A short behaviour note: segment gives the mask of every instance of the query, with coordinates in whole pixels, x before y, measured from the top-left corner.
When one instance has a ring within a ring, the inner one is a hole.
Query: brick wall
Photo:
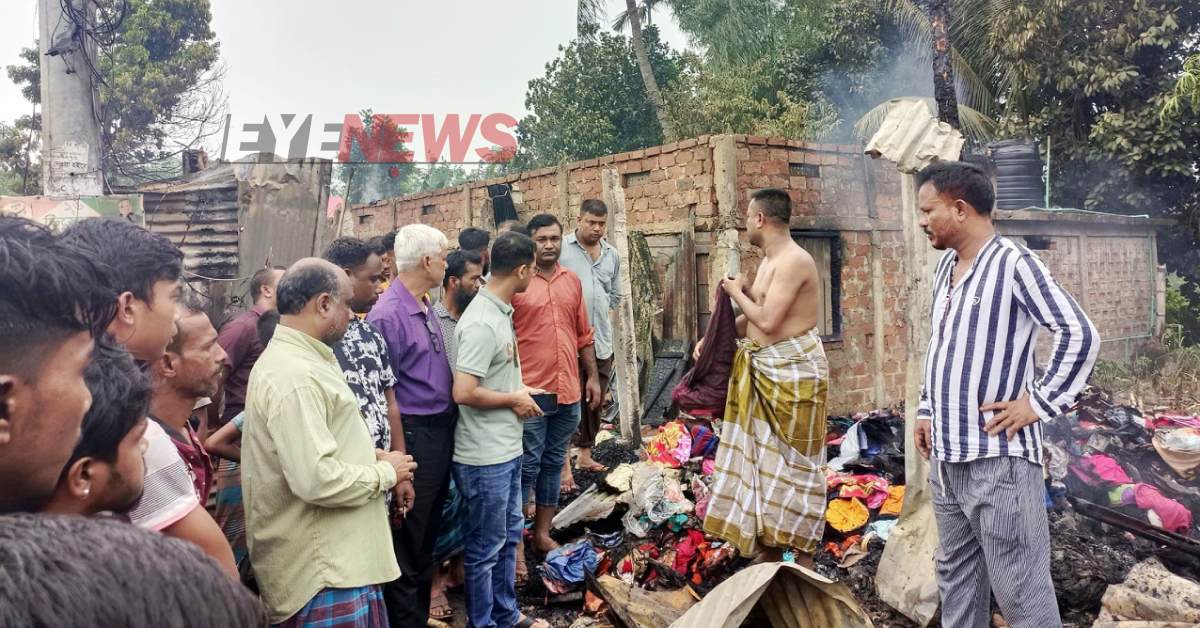
[[[812,143],[737,134],[733,139],[735,203],[721,204],[717,154],[721,137],[703,136],[657,147],[614,155],[352,208],[355,235],[369,237],[415,221],[436,226],[453,239],[463,226],[493,227],[487,184],[511,183],[515,205],[522,221],[544,211],[556,215],[572,230],[581,200],[601,197],[600,171],[613,167],[621,174],[630,229],[645,233],[661,278],[673,277],[682,229],[689,210],[695,214],[697,308],[701,332],[708,316],[713,292],[710,277],[718,233],[725,228],[739,228],[743,270],[752,276],[760,253],[746,241],[743,216],[751,193],[766,186],[787,189],[793,201],[793,230],[838,233],[841,244],[841,333],[825,345],[831,371],[830,411],[841,413],[875,406],[877,381],[885,404],[902,400],[908,332],[903,322],[907,303],[901,223],[900,174],[889,164],[864,158],[860,147]],[[1078,297],[1106,337],[1145,333],[1154,290],[1146,235],[1151,227],[1095,226],[1083,221],[1047,230],[1048,248],[1037,251],[1061,284]],[[1043,233],[1020,222],[1001,223],[1001,229],[1036,235]],[[875,287],[880,290],[882,338],[876,337]],[[872,268],[875,256],[879,257],[882,274],[876,279]],[[876,364],[875,343],[883,343],[883,360]],[[1105,345],[1109,357],[1119,345]]]

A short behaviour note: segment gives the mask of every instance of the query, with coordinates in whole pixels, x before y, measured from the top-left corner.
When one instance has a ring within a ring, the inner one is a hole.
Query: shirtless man
[[[739,341],[732,371],[714,478],[713,497],[705,522],[705,530],[735,545],[743,555],[759,554],[762,560],[779,560],[784,550],[797,549],[799,562],[808,562],[823,533],[825,486],[820,467],[824,463],[825,405],[829,372],[816,325],[819,314],[819,278],[814,259],[792,240],[789,228],[791,209],[788,193],[778,189],[763,189],[754,194],[747,210],[746,226],[750,242],[765,252],[749,294],[743,292],[744,278],[727,277],[721,286],[743,312],[737,318]],[[754,499],[747,499],[746,492],[757,492]]]

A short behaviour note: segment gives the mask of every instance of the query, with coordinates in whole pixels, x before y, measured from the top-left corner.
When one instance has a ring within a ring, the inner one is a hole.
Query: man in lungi
[[[716,461],[712,498],[704,524],[704,530],[729,542],[744,555],[759,554],[760,561],[779,561],[786,549],[796,550],[796,561],[809,566],[823,532],[826,488],[823,471],[828,367],[817,327],[820,309],[820,279],[813,257],[793,241],[789,229],[791,202],[786,190],[764,188],[753,195],[745,217],[749,241],[765,253],[749,292],[744,292],[743,277],[727,277],[721,284],[742,313],[737,317],[738,347],[732,369]]]

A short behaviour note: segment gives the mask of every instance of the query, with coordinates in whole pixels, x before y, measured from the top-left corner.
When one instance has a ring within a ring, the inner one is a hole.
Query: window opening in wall
[[[820,170],[818,165],[798,163],[789,163],[789,175],[793,176],[816,177],[820,177]]]
[[[1050,250],[1052,247],[1050,238],[1045,236],[1038,236],[1028,235],[1023,237],[1027,247],[1031,250]]]
[[[429,205],[423,205],[421,208],[421,215],[430,215],[436,213],[436,206],[431,204]]]
[[[373,219],[373,215],[369,214],[363,214],[358,217],[358,224],[363,225],[368,224]]]
[[[650,171],[643,171],[645,172],[628,173],[624,175],[624,180],[623,187],[629,187],[648,183],[650,179]]]
[[[840,233],[835,231],[793,230],[792,235],[793,239],[814,258],[821,281],[819,288],[820,310],[818,325],[823,341],[836,341],[842,338],[841,286],[842,268],[842,241]]]

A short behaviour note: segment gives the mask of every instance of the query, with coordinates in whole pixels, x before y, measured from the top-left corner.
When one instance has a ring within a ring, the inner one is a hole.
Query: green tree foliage
[[[530,113],[518,124],[517,133],[520,149],[516,157],[516,168],[531,168],[632,150],[662,143],[662,134],[648,98],[632,47],[626,38],[588,26],[586,35],[560,47],[558,57],[546,65],[545,75],[530,81],[524,102]],[[647,25],[643,32],[647,54],[656,79],[660,85],[671,85],[679,76],[684,66],[680,57],[660,41],[656,28]]]
[[[37,157],[38,137],[36,130],[40,122],[40,116],[23,116],[11,124],[0,122],[0,195],[35,195],[41,193],[41,180],[40,163]]]
[[[362,204],[405,195],[413,191],[413,182],[417,168],[412,162],[413,157],[404,141],[409,131],[384,114],[375,114],[370,108],[360,112],[361,126],[348,125],[343,131],[349,138],[349,153],[334,167],[332,193],[344,197],[349,204]]]
[[[706,69],[697,57],[687,55],[688,69],[666,95],[669,114],[680,137],[691,137],[704,134],[737,133],[814,139],[825,135],[839,123],[836,108],[823,101],[810,102],[794,99],[781,89],[768,96],[760,96],[770,88],[770,73],[763,68],[767,61],[761,60],[742,70],[714,67]]]
[[[671,0],[670,4],[680,26],[703,55],[703,64],[692,74],[700,84],[714,84],[730,90],[735,101],[755,103],[751,110],[727,102],[723,108],[745,111],[745,116],[753,117],[757,108],[768,120],[782,113],[807,112],[808,124],[774,124],[774,131],[796,137],[808,137],[818,132],[831,139],[847,141],[854,139],[853,123],[885,99],[900,96],[933,96],[928,62],[917,53],[893,15],[895,10],[880,0],[749,0],[733,3],[717,0]],[[750,128],[732,116],[728,128]],[[670,104],[678,111],[688,112],[686,101]]]
[[[1178,0],[1036,0],[1014,4],[998,15],[990,33],[1006,88],[1001,128],[1002,134],[1039,138],[1053,147],[1052,202],[1062,206],[1173,218],[1180,227],[1163,230],[1159,242],[1159,258],[1188,282],[1181,289],[1192,302],[1200,302],[1200,159],[1200,108],[1180,107],[1163,115],[1183,70],[1183,60],[1200,50],[1200,4]]]
[[[1200,111],[1200,54],[1195,54],[1185,61],[1183,71],[1173,92],[1168,98],[1161,114],[1165,117],[1178,115],[1184,107],[1189,107],[1194,111]]]
[[[225,100],[220,91],[219,45],[212,30],[209,0],[130,0],[126,2],[101,2],[94,25],[120,22],[117,31],[99,43],[99,53],[91,61],[99,93],[97,112],[101,125],[104,170],[109,181],[124,179],[136,182],[155,175],[163,159],[173,157],[217,132]],[[40,102],[38,52],[28,48],[21,53],[22,64],[8,67],[9,77],[22,88],[22,93],[34,103]],[[65,19],[61,28],[71,28]]]
[[[345,161],[335,164],[332,176],[331,194],[345,198],[352,205],[372,202],[427,191],[457,186],[472,178],[471,174],[460,165],[443,161],[437,163],[420,165],[412,162],[415,158],[405,140],[409,135],[408,129],[399,126],[387,116],[368,109],[360,112],[361,126],[349,125],[345,131],[350,139],[349,152]]]

